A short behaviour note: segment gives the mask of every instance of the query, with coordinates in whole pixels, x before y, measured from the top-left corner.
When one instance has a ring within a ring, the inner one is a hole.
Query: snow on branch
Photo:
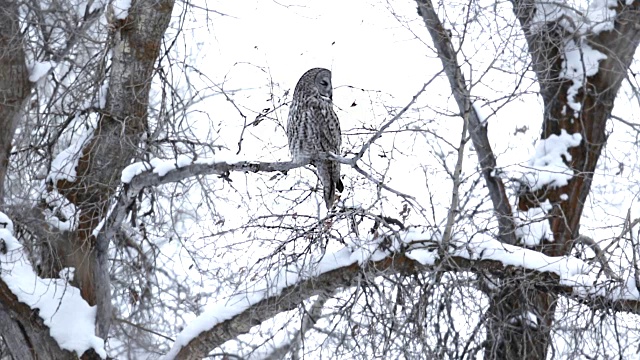
[[[216,175],[225,178],[232,172],[284,172],[310,164],[310,159],[300,162],[265,162],[249,161],[232,154],[223,153],[207,158],[196,159],[187,155],[181,155],[174,159],[152,159],[147,162],[137,162],[126,167],[122,172],[121,180],[124,185],[117,200],[117,204],[109,214],[109,218],[102,222],[99,229],[95,230],[93,235],[110,237],[101,229],[114,229],[116,225],[122,222],[126,215],[126,210],[134,200],[135,196],[145,187],[162,185],[179,181],[195,176]],[[345,158],[329,153],[320,155],[319,159],[329,159],[355,167],[357,158]]]
[[[548,219],[548,213],[552,210],[552,206],[548,199],[540,203],[538,207],[531,208],[525,211],[517,211],[514,218],[517,225],[516,232],[516,236],[523,245],[528,246],[535,246],[541,244],[543,240],[552,241],[554,240],[553,234]]]
[[[152,159],[147,162],[137,162],[128,166],[122,171],[121,178],[123,185],[115,203],[109,211],[107,217],[93,230],[93,236],[97,238],[99,243],[109,243],[103,239],[111,239],[115,230],[126,218],[127,210],[133,202],[140,191],[146,187],[155,186],[176,182],[195,176],[218,175],[226,179],[231,172],[284,172],[310,164],[310,159],[300,162],[264,162],[250,161],[229,153],[221,153],[208,158],[197,158],[187,155],[180,155],[175,159]],[[327,153],[321,155],[320,159],[329,159],[354,166],[358,158],[346,158]]]
[[[575,40],[571,39],[565,40],[562,68],[560,72],[560,77],[572,81],[572,85],[567,89],[567,103],[574,111],[574,117],[578,119],[578,114],[582,108],[582,104],[576,100],[578,93],[584,86],[586,82],[586,78],[597,74],[599,69],[599,63],[607,58],[606,55],[592,48],[584,38]]]
[[[310,164],[310,159],[299,162],[261,162],[248,160],[230,153],[221,153],[211,157],[198,159],[186,154],[179,155],[176,159],[152,159],[148,162],[137,162],[126,167],[122,172],[121,181],[126,184],[148,186],[164,184],[179,181],[191,176],[214,175],[227,176],[231,171],[248,172],[284,172]],[[353,166],[359,157],[346,158],[330,153],[322,153],[318,156],[318,160],[331,160]]]
[[[601,33],[614,30],[620,13],[632,4],[628,0],[624,7],[615,0],[593,0],[585,7],[575,2],[570,4],[565,1],[536,1],[535,10],[530,26],[532,33],[540,33],[554,27],[548,24],[556,24],[565,31],[562,40],[564,49],[561,54],[562,63],[559,77],[570,80],[572,84],[567,90],[567,104],[573,111],[573,116],[577,119],[582,108],[581,100],[577,100],[579,93],[584,87],[588,77],[595,76],[598,72],[602,61],[607,59],[607,54],[594,48],[610,45],[593,39]],[[563,113],[567,111],[566,106]]]
[[[42,62],[35,62],[26,65],[29,70],[29,81],[33,82],[37,82],[44,78],[44,77],[56,67],[56,63],[52,61],[46,61]]]
[[[284,172],[307,164],[310,162],[275,162],[271,163],[250,161],[231,154],[219,154],[209,158],[195,159],[191,156],[182,154],[176,159],[152,159],[148,162],[138,162],[130,165],[123,170],[121,179],[123,183],[142,187],[170,183],[194,176],[211,175],[227,176],[231,171],[252,172],[270,172],[279,171]]]
[[[571,256],[551,257],[536,251],[505,244],[491,238],[452,242],[444,258],[439,258],[438,251],[441,239],[439,235],[410,230],[401,233],[389,234],[369,240],[372,246],[355,249],[346,247],[333,253],[325,253],[322,258],[287,265],[276,269],[240,291],[210,307],[178,335],[172,348],[164,359],[197,359],[205,357],[207,353],[242,334],[248,333],[252,327],[282,312],[294,309],[306,299],[343,287],[353,286],[371,276],[363,276],[364,272],[395,273],[408,274],[431,271],[489,271],[495,273],[514,272],[535,281],[537,286],[546,287],[549,291],[569,296],[593,308],[603,308],[640,313],[640,296],[633,280],[626,281],[598,280],[597,268]],[[379,244],[386,244],[384,251]]]
[[[307,165],[310,161],[302,162],[275,162],[271,163],[247,161],[233,154],[217,154],[213,157],[197,159],[187,155],[180,155],[175,159],[152,159],[148,162],[137,162],[128,166],[122,171],[121,180],[124,185],[117,200],[116,206],[110,211],[107,219],[100,223],[100,228],[93,232],[95,236],[110,238],[111,234],[107,234],[99,230],[106,229],[110,232],[125,219],[127,209],[141,190],[146,187],[166,184],[179,181],[191,177],[209,175],[217,175],[227,178],[232,171],[249,172],[285,172],[289,170]]]
[[[597,0],[589,1],[586,8],[582,7],[576,1],[570,4],[566,1],[552,1],[536,1],[534,17],[532,21],[532,30],[539,30],[546,24],[550,22],[557,22],[569,32],[580,34],[594,33],[595,34],[614,29],[614,23],[617,13],[616,9],[618,5],[616,0]]]
[[[70,285],[63,275],[61,279],[46,279],[38,277],[34,271],[22,246],[13,235],[13,223],[4,213],[0,213],[0,279],[20,301],[28,306],[38,315],[49,329],[49,333],[62,349],[76,352],[80,356],[92,348],[101,358],[106,358],[106,354],[104,340],[95,335],[95,323],[96,307],[88,304],[82,297],[79,289]]]
[[[75,230],[79,221],[79,213],[75,205],[55,189],[42,194],[42,198],[47,205],[47,206],[43,211],[45,218],[48,224],[57,229],[63,231],[71,231]]]
[[[89,143],[93,136],[93,128],[90,128],[85,131],[76,136],[76,137],[67,148],[63,149],[53,160],[51,164],[51,170],[47,176],[46,181],[56,187],[58,181],[63,180],[74,182],[76,179],[77,174],[76,170],[85,145]]]
[[[78,212],[75,205],[62,194],[58,190],[59,182],[75,182],[77,177],[77,167],[85,146],[92,140],[94,131],[93,126],[89,126],[74,134],[69,145],[61,151],[55,157],[51,163],[51,168],[46,178],[41,197],[44,202],[47,206],[44,211],[45,217],[50,226],[62,231],[70,231],[74,230],[78,224]]]
[[[565,164],[573,160],[569,152],[569,148],[579,146],[583,138],[580,133],[569,134],[563,128],[560,135],[551,134],[547,139],[539,140],[536,146],[535,154],[528,162],[528,167],[523,175],[523,181],[530,191],[535,191],[547,186],[552,187],[559,187],[566,186],[573,176],[573,171]]]

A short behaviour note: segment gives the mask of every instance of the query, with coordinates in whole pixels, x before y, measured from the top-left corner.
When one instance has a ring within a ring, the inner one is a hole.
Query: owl
[[[332,107],[332,93],[331,72],[323,68],[313,68],[302,75],[295,88],[287,122],[287,133],[289,148],[294,161],[302,161],[309,158],[312,165],[316,167],[318,176],[323,186],[323,194],[327,209],[331,209],[335,199],[335,190],[343,192],[343,185],[340,179],[340,165],[337,161],[317,160],[319,153],[330,152],[339,155],[341,144],[341,133],[339,121]]]

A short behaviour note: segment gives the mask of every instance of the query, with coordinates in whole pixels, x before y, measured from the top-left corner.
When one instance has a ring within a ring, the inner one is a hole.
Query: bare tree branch
[[[467,87],[466,81],[457,62],[456,53],[453,48],[450,37],[437,15],[430,0],[417,0],[418,8],[418,13],[422,18],[431,36],[448,79],[461,116],[467,123],[469,133],[477,155],[482,174],[487,185],[499,226],[499,231],[502,241],[509,244],[515,244],[515,227],[512,217],[512,212],[503,182],[499,177],[495,176],[496,162],[488,137],[486,124],[483,123],[472,105],[470,91]]]

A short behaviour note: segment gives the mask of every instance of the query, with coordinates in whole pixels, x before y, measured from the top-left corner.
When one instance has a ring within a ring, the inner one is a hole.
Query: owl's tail
[[[333,161],[322,161],[317,167],[318,175],[322,183],[325,203],[328,210],[331,209],[335,200],[335,195],[336,189],[341,192],[345,189],[344,188],[340,178],[340,164]]]

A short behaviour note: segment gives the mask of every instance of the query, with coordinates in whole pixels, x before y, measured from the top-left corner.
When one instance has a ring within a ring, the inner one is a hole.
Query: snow
[[[568,31],[577,35],[594,34],[598,34],[603,31],[608,31],[613,29],[615,20],[617,14],[616,9],[617,5],[616,0],[593,0],[588,2],[587,8],[582,7],[576,3],[569,4],[565,1],[555,1],[540,1],[536,2],[536,11],[532,23],[532,29],[535,31],[540,31],[546,23],[556,21]]]
[[[598,34],[603,31],[614,30],[614,21],[617,14],[616,10],[617,4],[616,0],[592,0],[589,5],[586,12],[586,16],[588,28],[582,31],[585,33],[589,31],[595,34]]]
[[[603,31],[610,31],[614,29],[617,14],[616,10],[617,4],[616,0],[591,0],[587,8],[583,8],[574,3],[570,5],[563,1],[544,1],[536,2],[536,11],[532,23],[532,31],[541,31],[547,23],[556,21],[570,33],[576,36],[565,38],[562,68],[560,77],[573,82],[567,93],[569,106],[574,110],[574,116],[578,119],[578,113],[581,109],[581,105],[575,98],[579,90],[584,86],[586,78],[597,74],[599,67],[599,62],[606,59],[606,55],[592,48],[587,41],[587,35],[594,34],[596,35]]]
[[[538,31],[548,22],[552,22],[564,17],[572,19],[574,14],[570,11],[564,3],[560,3],[552,1],[542,1],[535,3],[536,8],[532,22],[533,25],[532,28],[533,31]]]
[[[93,230],[92,235],[97,238],[100,232],[103,228],[106,222],[111,216],[111,215],[117,206],[117,203],[114,202],[111,206],[107,213]]]
[[[19,301],[38,311],[37,313],[49,329],[50,334],[63,349],[76,352],[79,356],[92,347],[102,358],[106,357],[103,340],[95,335],[95,325],[96,307],[92,307],[81,297],[79,289],[72,286],[64,279],[43,279],[36,275],[27,259],[27,255],[22,246],[12,235],[12,224],[6,228],[0,228],[0,241],[4,242],[7,252],[0,252],[0,277]],[[5,214],[0,214],[0,220],[4,221],[8,219]],[[65,275],[72,276],[67,269]]]
[[[133,178],[134,177],[144,172],[145,171],[153,169],[150,164],[146,162],[137,162],[128,166],[122,171],[121,180],[124,183],[130,183]]]
[[[616,289],[618,290],[615,294],[616,297],[626,299],[638,300],[640,297],[640,293],[637,286],[635,278],[632,273],[630,275],[625,283],[627,287]]]
[[[56,63],[51,61],[47,61],[43,62],[36,62],[27,65],[30,73],[29,77],[29,81],[33,82],[37,82],[43,78],[48,74],[50,70],[56,66]]]
[[[246,158],[239,156],[230,152],[224,152],[216,154],[212,157],[208,158],[204,158],[196,160],[195,163],[202,164],[206,164],[210,165],[215,163],[219,163],[236,164],[242,162],[249,162]]]
[[[51,164],[51,168],[46,178],[46,183],[52,185],[53,189],[48,190],[43,184],[43,189],[42,198],[48,207],[44,210],[45,219],[50,225],[62,231],[69,231],[75,229],[78,223],[78,216],[75,205],[72,203],[56,190],[58,181],[65,180],[71,182],[76,181],[77,172],[76,168],[85,146],[91,139],[93,135],[93,127],[77,133],[69,146],[61,151],[53,160]]]
[[[517,225],[516,232],[516,237],[526,246],[535,246],[540,244],[544,238],[552,242],[554,238],[547,217],[547,213],[552,207],[548,200],[545,200],[545,202],[541,203],[540,207],[532,208],[526,211],[517,211],[514,217]]]
[[[112,6],[113,6],[114,14],[115,18],[118,19],[122,20],[127,18],[129,10],[131,6],[131,0],[115,0]]]
[[[407,255],[408,258],[415,260],[424,265],[429,266],[434,265],[438,257],[435,249],[417,249],[409,252]]]
[[[473,101],[472,105],[480,123],[481,124],[486,124],[487,122],[488,117],[490,116],[484,108],[486,107],[490,110],[491,110],[487,104],[483,101],[476,99],[477,100]]]
[[[76,10],[77,13],[80,18],[84,18],[86,13],[93,13],[97,10],[103,8],[108,2],[108,0],[92,0],[90,1],[81,1],[77,3]]]
[[[74,230],[78,224],[79,218],[78,219],[79,214],[74,204],[56,190],[54,189],[43,194],[43,199],[47,206],[43,211],[46,221],[52,226],[62,231],[67,231]]]
[[[93,136],[93,128],[80,134],[76,140],[72,142],[69,146],[58,154],[53,160],[51,164],[51,170],[46,179],[48,183],[52,183],[54,187],[55,187],[58,180],[66,180],[70,182],[75,181],[77,173],[76,172],[76,168],[83,149],[85,145]]]
[[[590,289],[592,289],[594,284],[594,277],[587,274],[578,274],[576,275],[570,276],[563,278],[561,278],[559,283],[562,285],[569,286],[573,287],[573,293],[579,296],[587,297],[591,292]]]
[[[553,134],[546,139],[540,140],[537,145],[534,156],[528,162],[529,168],[523,175],[523,182],[529,187],[531,191],[536,191],[546,186],[555,187],[565,186],[573,176],[573,171],[564,163],[563,158],[568,162],[571,161],[571,156],[568,151],[568,148],[577,146],[581,143],[582,137],[580,133],[568,134],[563,128],[560,135]]]
[[[505,244],[491,238],[475,238],[451,252],[451,256],[457,256],[471,260],[496,260],[507,266],[514,266],[541,272],[550,272],[559,275],[561,279],[566,278],[567,279],[579,274],[587,274],[592,267],[588,264],[576,258],[568,256],[556,257],[547,256],[540,252],[512,245]]]
[[[179,168],[181,168],[189,165],[193,163],[193,156],[188,155],[184,154],[182,154],[178,156],[176,160],[176,166]]]
[[[73,281],[73,280],[75,276],[75,268],[71,267],[67,268],[65,268],[61,269],[59,273],[59,277],[68,281]]]
[[[13,223],[9,217],[5,214],[1,212],[0,213],[0,229],[5,229],[11,233],[13,233],[14,230]]]
[[[107,78],[103,83],[98,90],[98,97],[96,106],[101,109],[105,109],[108,95],[109,91],[109,82]]]
[[[572,84],[567,91],[568,99],[568,105],[575,111],[573,115],[577,118],[582,106],[575,98],[579,91],[584,85],[586,78],[597,74],[599,67],[599,62],[607,58],[603,53],[595,50],[588,45],[585,40],[581,40],[578,45],[572,38],[565,42],[565,50],[560,77],[571,80]]]
[[[245,159],[230,153],[221,153],[209,158],[202,158],[194,160],[193,156],[185,154],[180,155],[175,159],[162,159],[156,158],[152,159],[148,162],[136,162],[126,167],[121,174],[121,181],[124,183],[130,183],[134,177],[146,171],[151,171],[162,177],[173,170],[185,167],[194,164],[212,165],[218,163],[234,164],[245,161]]]
[[[153,172],[157,174],[161,177],[165,176],[170,171],[178,168],[177,164],[172,160],[164,160],[156,158],[150,160],[150,164],[153,168]]]
[[[226,300],[209,307],[193,321],[189,323],[177,337],[170,352],[165,355],[164,360],[174,359],[180,349],[201,333],[209,330],[216,325],[232,318],[257,303],[268,297],[279,295],[284,288],[297,284],[303,281],[341,267],[349,266],[357,261],[352,258],[353,253],[349,249],[345,248],[334,253],[327,253],[318,262],[316,258],[306,263],[294,264],[273,271],[262,279],[252,284],[247,285],[247,288],[231,296]]]
[[[368,237],[364,239],[353,239],[356,241],[350,241],[351,253],[349,257],[352,263],[356,262],[361,263],[368,261],[378,261],[386,257],[389,254],[385,251],[380,250],[380,242],[390,238],[380,237],[374,238]],[[397,241],[393,241],[391,248],[395,250],[399,248]]]
[[[518,315],[510,319],[509,318],[509,323],[514,324],[521,322],[528,325],[529,327],[533,328],[537,328],[538,326],[538,321],[537,317],[533,312],[527,311],[524,314]]]

